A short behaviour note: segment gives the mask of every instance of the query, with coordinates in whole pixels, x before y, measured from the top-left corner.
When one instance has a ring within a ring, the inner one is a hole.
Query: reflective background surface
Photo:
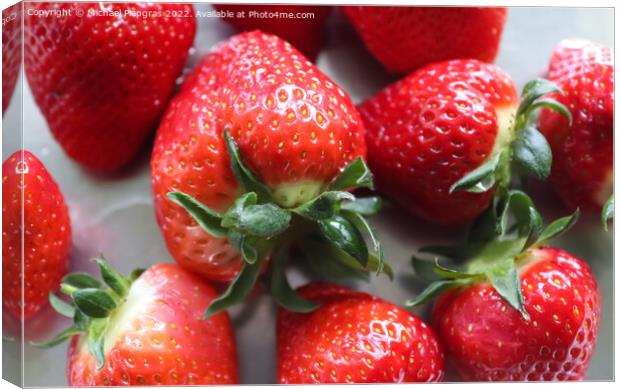
[[[72,269],[94,271],[90,258],[102,252],[121,273],[160,262],[172,261],[156,223],[152,206],[149,170],[149,144],[134,164],[121,174],[113,177],[98,177],[86,172],[67,158],[53,139],[25,83],[23,87],[23,113],[24,147],[39,157],[61,187],[69,206],[72,220],[74,246],[72,256]],[[569,37],[587,38],[613,47],[613,9],[576,8],[510,8],[497,64],[511,74],[520,89],[526,81],[544,73],[552,49],[559,40]],[[372,278],[370,283],[356,282],[355,287],[371,292],[400,305],[420,290],[409,264],[410,257],[421,245],[444,242],[459,237],[459,231],[448,232],[428,225],[395,209],[388,208],[373,221],[384,244],[387,257],[398,276],[392,283],[386,277]],[[603,315],[597,349],[590,366],[588,378],[594,380],[609,380],[613,378],[613,261],[612,232],[603,233],[597,218],[585,216],[571,232],[554,243],[588,261],[597,275],[603,294]],[[318,66],[346,91],[357,104],[370,96],[392,80],[366,51],[340,12],[333,12],[329,21],[326,46],[318,58]],[[241,368],[241,383],[251,384],[275,383],[275,307],[267,296],[256,296],[245,305],[232,310],[236,330]],[[24,386],[52,386],[65,385],[66,344],[50,350],[39,350],[25,344]],[[198,20],[198,29],[193,52],[188,62],[187,71],[217,42],[234,33],[233,29],[218,19],[204,18]],[[25,326],[26,341],[47,339],[68,324],[65,319],[57,317],[48,306]],[[3,159],[19,147],[19,127],[21,91],[17,90],[4,119]],[[543,184],[532,188],[546,220],[568,213]],[[292,268],[291,283],[295,286],[303,284],[308,278],[303,272]],[[19,349],[19,343],[3,341],[7,351]],[[416,310],[420,315],[427,315],[427,309]],[[201,4],[196,9],[208,9],[209,5]]]

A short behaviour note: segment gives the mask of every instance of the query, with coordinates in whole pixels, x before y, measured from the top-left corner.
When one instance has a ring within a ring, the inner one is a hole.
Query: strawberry
[[[470,58],[492,63],[497,54],[507,12],[507,8],[451,7],[393,7],[345,6],[343,10],[357,31],[368,50],[379,60],[388,71],[396,73],[407,73],[420,67],[434,62],[452,59]]]
[[[572,208],[578,207],[588,211],[599,211],[612,192],[613,186],[613,142],[614,76],[613,53],[610,48],[580,39],[568,39],[559,43],[555,49],[549,65],[548,78],[559,86],[566,94],[554,97],[570,109],[574,121],[570,124],[564,117],[552,111],[544,110],[540,118],[540,128],[552,147],[554,158],[551,180],[556,191],[566,205]]]
[[[542,80],[535,80],[525,85],[522,101],[518,107],[517,93],[512,79],[497,66],[474,60],[452,60],[429,65],[396,82],[360,105],[359,109],[365,124],[369,166],[375,174],[379,190],[416,215],[440,225],[463,225],[475,220],[490,204],[495,188],[500,187],[497,196],[504,196],[509,181],[512,162],[521,171],[545,179],[551,166],[551,155],[544,137],[530,124],[532,113],[544,103],[567,115],[566,109],[556,102],[541,101],[541,96],[551,90],[558,90],[553,85]]]
[[[354,267],[382,269],[382,255],[372,256],[361,235],[372,233],[362,216],[368,214],[377,203],[371,199],[360,203],[347,189],[372,186],[372,176],[361,159],[365,154],[364,131],[358,112],[347,95],[288,43],[275,36],[256,31],[238,35],[220,44],[200,62],[171,103],[158,130],[151,161],[152,182],[156,215],[171,254],[180,264],[212,280],[227,281],[234,279],[223,297],[227,303],[217,300],[215,312],[233,301],[238,302],[248,293],[266,259],[296,236],[292,231],[312,228],[335,245]],[[275,289],[292,292],[287,284],[276,283]]]
[[[483,283],[447,293],[437,301],[433,314],[433,321],[448,353],[464,380],[472,381],[559,381],[584,379],[589,362],[593,353],[599,326],[601,303],[598,285],[589,267],[580,259],[571,254],[559,249],[543,247],[528,251],[519,272],[525,308],[530,316],[529,321],[508,305],[489,283]]]
[[[311,313],[295,313],[280,309],[277,318],[278,384],[359,383],[427,382],[440,381],[443,375],[443,354],[434,331],[419,318],[398,307],[371,295],[330,284],[314,283],[301,288],[300,293],[307,298],[322,303],[322,307]]]
[[[192,6],[180,4],[122,3],[28,3],[24,23],[24,61],[26,75],[35,100],[45,117],[53,135],[70,157],[84,166],[97,171],[113,171],[127,164],[137,153],[156,124],[175,86],[175,81],[183,67],[195,35],[195,20]],[[60,15],[64,12],[65,16],[44,16],[50,12]]]
[[[465,381],[524,381],[579,380],[584,378],[596,342],[601,312],[601,299],[598,285],[590,268],[580,259],[564,250],[547,247],[547,242],[563,232],[576,222],[578,213],[556,220],[545,228],[529,197],[521,191],[511,191],[506,204],[499,208],[499,224],[479,223],[477,233],[464,249],[469,260],[458,270],[447,269],[435,260],[435,265],[414,258],[416,274],[434,276],[435,281],[414,300],[407,305],[418,305],[432,297],[439,296],[433,310],[432,322],[446,348],[446,355]],[[488,240],[479,239],[485,235],[494,237]]]
[[[196,276],[173,264],[157,264],[146,270],[133,271],[128,279],[115,272],[103,258],[96,258],[104,283],[85,273],[72,273],[63,279],[61,290],[71,298],[69,304],[51,293],[50,299],[55,309],[61,314],[74,319],[74,324],[47,343],[34,344],[42,348],[50,347],[70,339],[67,373],[70,386],[170,385],[217,385],[238,383],[238,368],[233,330],[227,313],[220,313],[206,320],[202,316],[202,312],[215,295],[214,289]]]
[[[59,187],[39,159],[27,150],[18,150],[2,164],[2,191],[3,195],[2,214],[3,225],[2,240],[3,305],[13,316],[27,320],[46,305],[48,293],[57,289],[68,268],[71,248],[71,226],[68,209]],[[22,301],[22,280],[24,288]]]
[[[22,12],[21,3],[16,3],[2,11],[2,106],[3,116],[11,100],[15,87],[19,72],[21,61],[21,32]]]
[[[331,10],[330,6],[309,6],[289,4],[285,5],[229,4],[212,4],[214,9],[221,12],[225,21],[240,31],[250,31],[258,29],[266,33],[276,35],[287,41],[305,55],[311,62],[315,60],[321,48],[323,41],[323,27]]]

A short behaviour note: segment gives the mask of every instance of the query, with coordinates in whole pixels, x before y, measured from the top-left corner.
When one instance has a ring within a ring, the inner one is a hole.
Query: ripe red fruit
[[[40,310],[47,302],[48,293],[57,289],[61,279],[68,269],[71,246],[71,225],[68,210],[59,187],[41,162],[31,152],[19,150],[10,156],[2,165],[2,185],[3,199],[2,210],[3,230],[2,251],[3,305],[13,316],[27,320]],[[22,279],[24,287],[22,304]],[[24,255],[22,259],[22,242]]]
[[[610,48],[580,39],[570,39],[560,42],[554,51],[549,66],[548,78],[559,86],[565,93],[554,97],[571,110],[573,120],[571,124],[562,116],[552,111],[544,110],[540,118],[540,129],[549,141],[553,151],[553,162],[551,179],[556,191],[566,205],[572,208],[579,207],[584,210],[599,211],[613,191],[613,143],[614,77],[613,52]]]
[[[56,298],[55,306],[61,314],[74,318],[74,325],[46,344],[36,345],[44,348],[71,338],[68,357],[67,375],[70,386],[171,385],[218,385],[238,383],[238,367],[234,334],[228,314],[223,312],[204,320],[203,311],[217,293],[213,288],[196,276],[173,264],[159,264],[151,267],[142,274],[134,273],[128,278],[123,277],[111,269],[103,259],[98,259],[102,275],[107,287],[101,286],[98,280],[83,273],[74,273],[63,280],[63,292],[71,295],[71,305]]]
[[[112,171],[126,165],[137,153],[156,124],[172,93],[176,80],[182,69],[195,34],[195,21],[192,6],[180,4],[112,3],[104,5],[97,3],[27,3],[26,9],[32,13],[24,18],[24,59],[26,76],[35,99],[56,139],[71,158],[88,168],[100,171]],[[71,16],[61,17],[44,17],[34,12],[70,12]],[[138,12],[147,17],[136,16]],[[77,16],[78,10],[84,16]]]
[[[282,384],[425,382],[440,381],[443,375],[443,354],[434,332],[419,318],[398,307],[371,295],[330,284],[315,283],[304,287],[298,291],[306,298],[322,304],[315,312],[304,314],[290,312],[280,308],[278,312],[277,324],[278,382]]]
[[[447,225],[456,225],[471,222],[488,207],[494,191],[490,190],[481,193],[451,192],[451,188],[458,180],[507,148],[512,136],[512,129],[518,98],[513,81],[506,73],[494,65],[474,60],[453,60],[429,65],[393,84],[359,106],[360,111],[367,131],[368,163],[375,176],[378,189],[413,213],[435,223]]]
[[[580,259],[560,249],[540,248],[527,252],[527,264],[520,269],[521,284],[524,300],[524,306],[531,319],[526,319],[508,304],[489,283],[478,284],[468,287],[449,291],[438,300],[433,311],[433,324],[446,348],[446,353],[465,381],[559,381],[584,379],[597,337],[601,311],[601,299],[597,282],[588,266]]]
[[[284,5],[264,5],[252,4],[248,5],[228,4],[212,4],[213,8],[219,11],[232,12],[234,16],[223,19],[240,31],[250,31],[258,29],[266,33],[275,35],[287,41],[312,61],[316,59],[323,42],[323,28],[326,20],[332,8],[328,6],[313,6],[288,4]],[[283,17],[275,15],[285,13],[293,17]],[[244,13],[245,17],[239,17],[240,13]],[[261,17],[262,13],[267,15]]]
[[[2,18],[3,22],[2,27],[2,114],[4,114],[11,100],[15,87],[19,72],[21,61],[21,41],[22,3],[17,3],[2,11]]]
[[[466,381],[521,381],[578,380],[584,378],[596,342],[601,311],[601,299],[597,282],[589,267],[580,259],[562,250],[548,247],[548,242],[563,233],[576,223],[579,213],[557,219],[545,227],[531,199],[523,191],[512,190],[472,226],[466,243],[450,251],[444,246],[442,257],[450,256],[461,263],[458,269],[451,269],[441,266],[436,256],[434,266],[414,257],[413,264],[417,275],[434,281],[413,300],[406,302],[408,306],[419,305],[434,297],[439,297],[433,311],[432,322],[446,348],[446,357]]]
[[[342,8],[368,49],[390,72],[406,73],[433,62],[452,59],[470,58],[492,63],[497,54],[507,12],[507,8],[449,7],[388,7],[348,6]]]
[[[363,126],[360,117],[350,99],[343,91],[288,43],[274,36],[255,31],[238,35],[220,44],[206,56],[187,79],[179,93],[172,101],[160,125],[151,160],[152,181],[157,219],[172,255],[180,264],[213,280],[231,280],[238,271],[242,260],[226,238],[216,238],[202,229],[183,208],[166,198],[170,191],[184,192],[216,211],[224,211],[242,191],[232,173],[230,159],[222,133],[226,128],[238,145],[243,161],[270,190],[279,206],[290,208],[303,203],[320,194],[348,163],[365,154]]]

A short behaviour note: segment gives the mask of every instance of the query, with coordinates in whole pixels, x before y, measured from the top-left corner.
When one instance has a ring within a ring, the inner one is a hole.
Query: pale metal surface
[[[152,205],[147,149],[130,169],[116,177],[96,177],[84,171],[66,157],[51,135],[25,83],[23,93],[23,112],[24,146],[40,158],[60,185],[70,208],[74,237],[72,264],[73,269],[94,270],[89,258],[102,252],[122,272],[160,262],[172,261],[155,221]],[[541,74],[545,69],[552,47],[562,38],[579,36],[613,46],[613,9],[541,8],[514,8],[510,10],[499,57],[497,63],[512,75],[520,88],[527,80]],[[455,232],[448,233],[407,216],[397,209],[388,209],[373,221],[384,244],[387,258],[399,276],[392,284],[386,277],[372,278],[370,284],[359,283],[355,286],[399,304],[414,295],[418,288],[412,283],[409,257],[421,245],[446,241],[457,236]],[[604,303],[601,330],[596,352],[590,366],[588,378],[594,380],[609,380],[613,378],[613,262],[612,233],[603,233],[595,217],[584,217],[574,229],[555,244],[585,258],[595,270],[602,290]],[[327,46],[318,59],[318,66],[346,90],[356,103],[371,95],[391,80],[365,51],[341,14],[337,12],[330,20]],[[241,382],[245,384],[275,383],[275,339],[274,306],[268,297],[262,297],[245,306],[233,309],[232,313],[236,329],[241,370]],[[25,344],[25,386],[62,386],[67,384],[65,374],[66,344],[50,350],[41,351]],[[189,61],[188,68],[215,43],[234,32],[220,20],[204,18],[198,20],[199,29],[195,41],[195,51]],[[26,325],[26,339],[39,340],[47,338],[68,324],[47,309]],[[3,160],[12,151],[18,148],[19,104],[14,101],[4,119]],[[546,219],[568,212],[557,205],[557,201],[544,187],[536,188],[537,200],[542,203]],[[294,286],[304,283],[306,278],[298,271],[290,278]],[[15,350],[17,344],[4,341],[4,347]],[[205,9],[210,6],[202,4],[197,9]],[[14,98],[21,98],[17,90]]]

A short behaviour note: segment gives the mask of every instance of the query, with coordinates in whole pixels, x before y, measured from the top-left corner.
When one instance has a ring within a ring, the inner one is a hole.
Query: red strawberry
[[[19,150],[10,156],[2,165],[2,182],[3,202],[2,207],[3,235],[2,246],[3,306],[14,316],[26,320],[39,311],[47,302],[48,293],[57,289],[61,279],[68,269],[71,246],[71,225],[68,210],[61,192],[58,186],[41,162],[31,152]],[[22,305],[22,278],[24,287]],[[22,259],[22,243],[24,256]]]
[[[226,12],[225,20],[239,31],[250,31],[258,29],[266,33],[276,35],[290,43],[312,61],[316,59],[323,42],[323,28],[326,20],[331,10],[330,6],[278,5],[262,5],[252,4],[248,5],[218,4],[213,4],[213,8],[219,11]],[[284,18],[283,14],[290,15]]]
[[[439,381],[443,375],[443,355],[435,334],[422,320],[400,308],[373,296],[334,285],[317,283],[301,288],[300,292],[304,297],[322,304],[318,310],[308,314],[293,313],[282,309],[278,310],[277,325],[278,379],[281,384],[426,382]]]
[[[509,192],[505,202],[491,213],[499,215],[497,219],[481,219],[475,226],[466,245],[460,248],[467,259],[458,271],[440,266],[436,258],[434,267],[417,259],[413,261],[416,272],[421,276],[431,275],[435,281],[414,300],[406,303],[411,306],[420,304],[435,296],[440,296],[433,310],[433,324],[446,348],[446,355],[466,381],[523,381],[578,380],[584,378],[595,345],[601,312],[601,299],[597,282],[589,267],[580,259],[560,249],[547,247],[547,242],[564,232],[577,221],[578,213],[557,220],[543,228],[541,218],[532,201],[524,192],[514,190]]]
[[[390,72],[407,73],[429,63],[451,59],[470,58],[492,63],[497,54],[507,12],[507,8],[447,7],[388,7],[348,6],[343,9],[368,49]]]
[[[479,284],[459,290],[449,292],[438,300],[433,313],[433,323],[446,347],[446,351],[465,380],[482,381],[559,381],[584,379],[598,333],[601,310],[601,299],[597,283],[589,267],[580,259],[560,249],[540,248],[527,252],[527,264],[520,269],[521,284],[525,308],[531,318],[527,320],[515,310],[487,283]]]
[[[359,108],[367,130],[368,162],[376,177],[379,190],[412,212],[428,220],[441,224],[462,224],[472,221],[486,209],[492,196],[492,190],[481,193],[451,192],[451,187],[462,177],[496,156],[504,149],[512,136],[511,128],[517,103],[517,93],[512,79],[498,67],[473,60],[454,60],[429,65],[390,86],[362,104]]]
[[[15,87],[19,72],[21,61],[21,33],[22,11],[21,2],[2,10],[2,105],[3,116],[11,100]]]
[[[98,280],[83,273],[74,273],[63,280],[63,291],[71,296],[71,304],[66,304],[56,297],[51,297],[59,313],[74,318],[74,324],[57,337],[38,347],[47,347],[72,338],[69,349],[67,372],[69,384],[73,386],[168,385],[217,385],[238,383],[238,372],[235,341],[228,313],[220,313],[207,320],[203,319],[203,311],[215,295],[215,290],[196,276],[172,264],[160,264],[151,267],[143,273],[135,272],[128,278],[123,277],[111,269],[103,259],[98,259],[103,279],[108,286],[102,286]]]
[[[265,191],[272,203],[269,207],[285,217],[290,214],[289,209],[311,200],[320,195],[348,163],[365,154],[363,127],[358,113],[347,95],[289,44],[274,36],[255,31],[238,35],[220,44],[206,56],[186,80],[180,92],[172,101],[160,125],[151,160],[151,169],[156,215],[171,254],[180,264],[214,280],[231,280],[244,262],[230,243],[230,223],[222,229],[218,224],[207,233],[204,229],[205,223],[197,224],[186,210],[166,198],[170,191],[184,192],[215,212],[224,212],[243,191],[231,169],[230,155],[222,133],[228,129],[243,161],[261,183],[259,188],[245,188],[247,192],[260,192],[258,202],[263,203]],[[242,243],[236,238],[237,247]]]
[[[44,115],[54,136],[69,156],[88,168],[101,171],[115,170],[126,164],[135,156],[156,124],[173,91],[175,81],[182,69],[195,34],[195,20],[191,5],[136,3],[59,3],[28,3],[26,8],[29,13],[24,22],[25,55],[25,72],[36,102]],[[70,13],[67,17],[41,16],[41,12]]]
[[[572,39],[561,41],[554,51],[549,67],[549,79],[555,82],[566,93],[555,97],[571,111],[573,120],[571,124],[562,116],[554,112],[545,110],[541,113],[540,124],[541,130],[547,138],[553,150],[553,164],[551,178],[556,191],[567,206],[572,208],[579,207],[585,210],[599,211],[612,192],[613,186],[613,143],[614,77],[613,52],[609,48],[583,40]]]

